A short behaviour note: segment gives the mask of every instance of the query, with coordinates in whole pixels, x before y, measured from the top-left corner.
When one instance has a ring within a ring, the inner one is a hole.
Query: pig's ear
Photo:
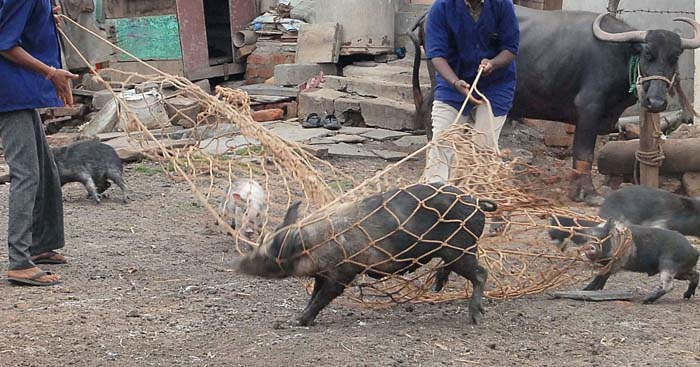
[[[242,197],[237,193],[233,193],[232,195],[232,199],[234,199],[236,201],[243,201]]]
[[[295,201],[289,208],[280,227],[280,228],[288,226],[294,223],[298,220],[299,212],[299,208],[301,204],[301,201]]]

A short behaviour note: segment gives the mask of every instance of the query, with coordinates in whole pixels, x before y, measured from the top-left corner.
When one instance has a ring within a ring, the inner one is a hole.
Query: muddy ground
[[[127,176],[134,202],[124,206],[113,197],[98,206],[86,198],[81,186],[69,185],[64,192],[68,265],[45,267],[62,275],[66,282],[55,288],[21,288],[0,281],[0,366],[463,366],[683,366],[700,365],[700,300],[681,300],[687,283],[676,281],[676,289],[653,305],[625,302],[590,303],[553,299],[543,294],[508,301],[486,300],[486,315],[482,325],[469,325],[465,300],[436,305],[399,306],[382,310],[366,310],[342,298],[322,312],[315,327],[292,327],[286,321],[297,317],[308,297],[298,280],[268,281],[238,276],[227,270],[235,255],[230,238],[216,230],[210,217],[185,184],[170,181],[152,164],[144,163],[128,166]],[[653,286],[656,279],[637,274],[613,276],[607,288],[643,292]],[[367,177],[387,164],[383,161],[333,160],[335,165]],[[0,187],[0,239],[6,234],[8,185]],[[414,162],[408,169],[419,172],[422,162]],[[6,248],[0,245],[0,260],[7,257]]]

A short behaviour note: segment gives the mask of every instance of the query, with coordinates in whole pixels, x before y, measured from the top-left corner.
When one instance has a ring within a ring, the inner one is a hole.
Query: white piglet
[[[262,233],[263,217],[266,207],[265,192],[261,185],[252,179],[238,179],[230,185],[219,207],[219,213],[224,221],[225,221],[233,228],[239,231],[241,235],[250,240],[256,240],[258,236]]]

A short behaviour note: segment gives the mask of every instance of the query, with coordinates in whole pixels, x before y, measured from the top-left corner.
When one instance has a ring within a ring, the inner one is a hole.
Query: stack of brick
[[[282,64],[289,64],[295,62],[295,47],[279,43],[270,43],[265,44],[258,43],[256,50],[247,58],[247,64],[245,78],[247,84],[254,84],[263,83],[274,76],[275,66]]]

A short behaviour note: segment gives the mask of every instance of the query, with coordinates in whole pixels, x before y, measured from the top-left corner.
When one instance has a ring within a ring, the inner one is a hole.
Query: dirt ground
[[[129,166],[126,174],[134,201],[124,206],[113,196],[98,206],[86,198],[80,185],[67,186],[64,194],[68,265],[45,267],[62,275],[66,282],[54,288],[22,288],[0,281],[0,366],[460,366],[683,366],[700,365],[700,300],[683,301],[682,295],[687,283],[677,281],[675,290],[652,306],[628,302],[590,303],[553,299],[543,294],[508,301],[486,300],[484,323],[470,326],[465,301],[435,305],[421,304],[369,311],[341,298],[324,310],[313,327],[293,327],[287,321],[296,317],[308,300],[299,280],[269,281],[238,276],[227,270],[235,254],[230,238],[217,230],[210,215],[202,208],[186,185],[169,181],[153,164],[143,163]],[[653,286],[656,279],[637,274],[622,274],[612,278],[607,288],[642,293]],[[362,175],[369,176],[387,164],[380,160],[362,161],[336,160],[336,166],[363,170]],[[0,187],[0,234],[6,234],[8,185]],[[6,259],[6,248],[0,245],[0,259]],[[407,169],[420,170],[420,161]]]

